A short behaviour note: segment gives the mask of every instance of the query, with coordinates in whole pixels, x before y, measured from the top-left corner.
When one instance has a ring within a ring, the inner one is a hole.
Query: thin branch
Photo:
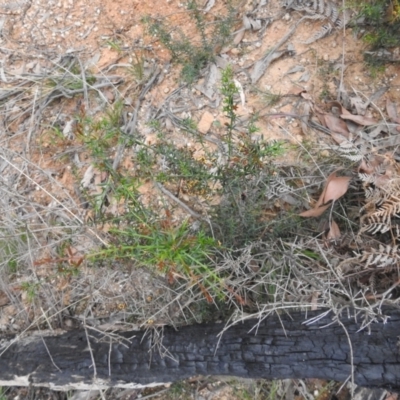
[[[96,380],[97,374],[96,364],[95,362],[93,352],[90,341],[86,325],[86,323],[83,324],[86,335],[86,337],[88,345],[88,349],[90,353],[91,358],[94,371],[94,377]]]

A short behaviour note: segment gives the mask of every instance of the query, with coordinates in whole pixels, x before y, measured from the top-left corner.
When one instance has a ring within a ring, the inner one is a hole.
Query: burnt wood
[[[224,375],[251,378],[279,379],[286,378],[318,378],[345,381],[351,374],[351,353],[349,339],[351,340],[355,383],[361,386],[389,389],[393,391],[400,391],[400,310],[393,310],[384,314],[390,315],[386,323],[373,323],[366,329],[360,331],[360,325],[348,312],[340,318],[341,323],[334,321],[332,312],[311,324],[304,323],[307,319],[320,315],[324,311],[302,312],[270,316],[263,321],[251,320],[239,323],[230,328],[221,337],[217,336],[224,328],[224,324],[195,325],[174,329],[168,326],[162,329],[162,340],[152,331],[119,332],[120,338],[130,338],[130,342],[121,340],[111,340],[109,336],[90,329],[65,332],[59,335],[45,336],[39,333],[11,342],[4,337],[1,342],[0,371],[0,385],[24,385],[49,386],[57,389],[101,387],[140,387],[180,380],[196,375]]]

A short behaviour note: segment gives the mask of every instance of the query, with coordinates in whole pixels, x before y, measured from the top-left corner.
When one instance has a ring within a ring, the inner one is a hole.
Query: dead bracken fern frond
[[[330,23],[326,23],[328,24],[325,24],[317,31],[315,33],[311,38],[307,39],[304,43],[306,44],[310,44],[315,42],[321,39],[331,33],[332,29],[332,25]]]
[[[397,269],[400,264],[400,260],[399,247],[398,245],[393,246],[389,245],[379,245],[379,248],[373,248],[365,249],[361,252],[355,254],[355,256],[344,261],[339,265],[339,269],[342,273],[344,272],[348,272],[349,266],[352,269],[357,265],[361,266],[361,270],[367,271],[369,269],[374,268],[385,269],[385,272],[388,272],[388,268],[391,269]]]
[[[324,18],[328,19],[338,27],[342,27],[344,23],[343,13],[339,11],[338,6],[334,2],[327,0],[311,0],[307,1],[301,0],[288,0],[284,2],[284,7],[287,9],[292,9],[298,11],[303,12],[311,16],[319,15]]]
[[[316,19],[324,19],[330,21],[325,24],[318,30],[317,30],[313,36],[304,42],[306,44],[310,44],[322,38],[330,33],[334,27],[338,28],[342,28],[347,21],[346,16],[333,1],[325,0],[285,0],[283,5],[286,9],[303,12],[306,16],[305,18]],[[332,22],[333,26],[329,23]]]
[[[359,149],[353,142],[349,141],[344,141],[339,145],[331,146],[331,148],[339,153],[341,157],[343,157],[353,162],[359,162],[363,160],[365,152],[363,149]]]
[[[290,186],[286,183],[284,178],[280,177],[274,177],[269,183],[268,190],[266,191],[265,196],[269,199],[275,198],[279,198],[282,196],[293,192],[293,187]]]
[[[399,167],[396,162],[388,156],[377,156],[370,159],[369,163],[361,162],[359,177],[363,184],[366,201],[362,211],[367,212],[361,219],[361,226],[360,233],[364,232],[368,232],[372,234],[384,233],[392,229],[392,220],[400,215],[400,184]]]
[[[398,281],[400,272],[400,256],[399,247],[400,231],[397,219],[400,215],[400,179],[398,163],[389,155],[374,155],[368,154],[361,162],[358,176],[362,184],[365,196],[365,203],[360,212],[365,214],[361,217],[359,231],[356,239],[358,251],[353,252],[353,256],[345,259],[338,264],[338,272],[340,277],[354,283],[374,296],[378,296],[382,293],[386,292],[393,283]],[[372,241],[367,239],[372,235],[376,238]],[[386,234],[390,232],[390,237]]]
[[[340,278],[358,286],[365,294],[366,298],[373,300],[381,297],[384,293],[388,296],[391,291],[399,280],[399,276],[400,258],[398,245],[379,245],[378,248],[367,248],[340,263],[337,270]]]

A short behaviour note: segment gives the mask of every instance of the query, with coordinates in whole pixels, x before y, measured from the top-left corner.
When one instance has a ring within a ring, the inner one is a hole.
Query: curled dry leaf
[[[323,212],[329,208],[330,204],[326,204],[328,205],[319,206],[303,212],[299,214],[299,216],[306,217],[318,217],[323,214]]]
[[[343,176],[344,177],[337,177],[335,171],[334,175],[328,183],[327,182],[323,204],[325,204],[330,201],[336,201],[346,193],[348,189],[349,183],[351,178]]]
[[[331,131],[330,135],[335,142],[340,145],[344,143],[348,143],[350,141],[343,135],[338,133],[332,132]]]
[[[361,115],[345,114],[341,114],[341,118],[346,120],[350,120],[357,123],[357,124],[365,126],[375,125],[378,123],[375,119],[367,117]]]
[[[332,114],[327,113],[320,109],[319,107],[315,106],[315,112],[321,124],[332,131],[332,133],[336,133],[344,136],[345,140],[349,138],[349,131],[345,122],[338,117],[337,117]]]
[[[340,114],[343,114],[352,115],[340,102],[336,101],[332,101],[328,103],[327,102],[327,106],[331,109],[335,107],[339,109],[340,110]]]
[[[305,99],[306,100],[310,100],[308,101],[313,102],[313,99],[311,95],[304,89],[297,86],[293,86],[287,91],[287,95],[288,94],[296,96],[299,96]]]
[[[337,171],[333,171],[328,177],[324,189],[319,198],[314,208],[301,213],[298,215],[305,217],[317,217],[321,215],[330,205],[330,203],[337,200],[341,197],[347,192],[349,184],[351,177],[340,177],[336,176]]]
[[[339,239],[341,235],[341,233],[339,227],[335,221],[333,219],[330,224],[329,230],[326,235],[326,239],[330,241],[335,241]]]
[[[365,126],[375,125],[379,123],[375,119],[361,115],[354,115],[349,112],[340,102],[336,101],[331,101],[326,105],[331,109],[336,109],[336,112],[333,114],[325,112],[316,106],[315,105],[315,110],[318,117],[322,125],[330,129],[333,139],[340,144],[344,140],[340,137],[334,137],[335,134],[339,134],[343,136],[347,139],[350,139],[350,132],[345,120],[352,121],[360,125]],[[339,112],[340,116],[334,115],[334,114]]]
[[[244,37],[246,28],[244,27],[242,27],[236,34],[233,40],[233,43],[236,47],[236,45],[240,44],[240,43]]]
[[[350,133],[346,124],[342,119],[331,114],[325,114],[324,116],[325,126],[335,133],[338,133],[344,136],[348,139],[349,137],[349,133]]]

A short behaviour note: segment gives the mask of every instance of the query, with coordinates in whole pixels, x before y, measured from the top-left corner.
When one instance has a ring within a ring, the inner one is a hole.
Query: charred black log
[[[225,328],[223,324],[198,325],[182,327],[177,330],[167,327],[157,334],[139,331],[118,333],[118,338],[89,329],[65,332],[60,335],[46,336],[38,334],[10,342],[3,338],[0,345],[0,385],[24,385],[49,386],[58,389],[119,386],[124,387],[141,387],[180,380],[196,375],[225,375],[250,378],[318,378],[342,381],[349,379],[353,369],[355,381],[358,385],[400,391],[400,311],[392,310],[386,323],[373,323],[366,329],[359,331],[360,325],[353,317],[343,316],[339,322],[333,320],[333,314],[329,313],[311,324],[304,324],[306,319],[320,315],[322,311],[305,313],[293,312],[289,315],[271,316],[263,321],[251,320],[237,324],[230,328],[219,338],[218,334]]]

